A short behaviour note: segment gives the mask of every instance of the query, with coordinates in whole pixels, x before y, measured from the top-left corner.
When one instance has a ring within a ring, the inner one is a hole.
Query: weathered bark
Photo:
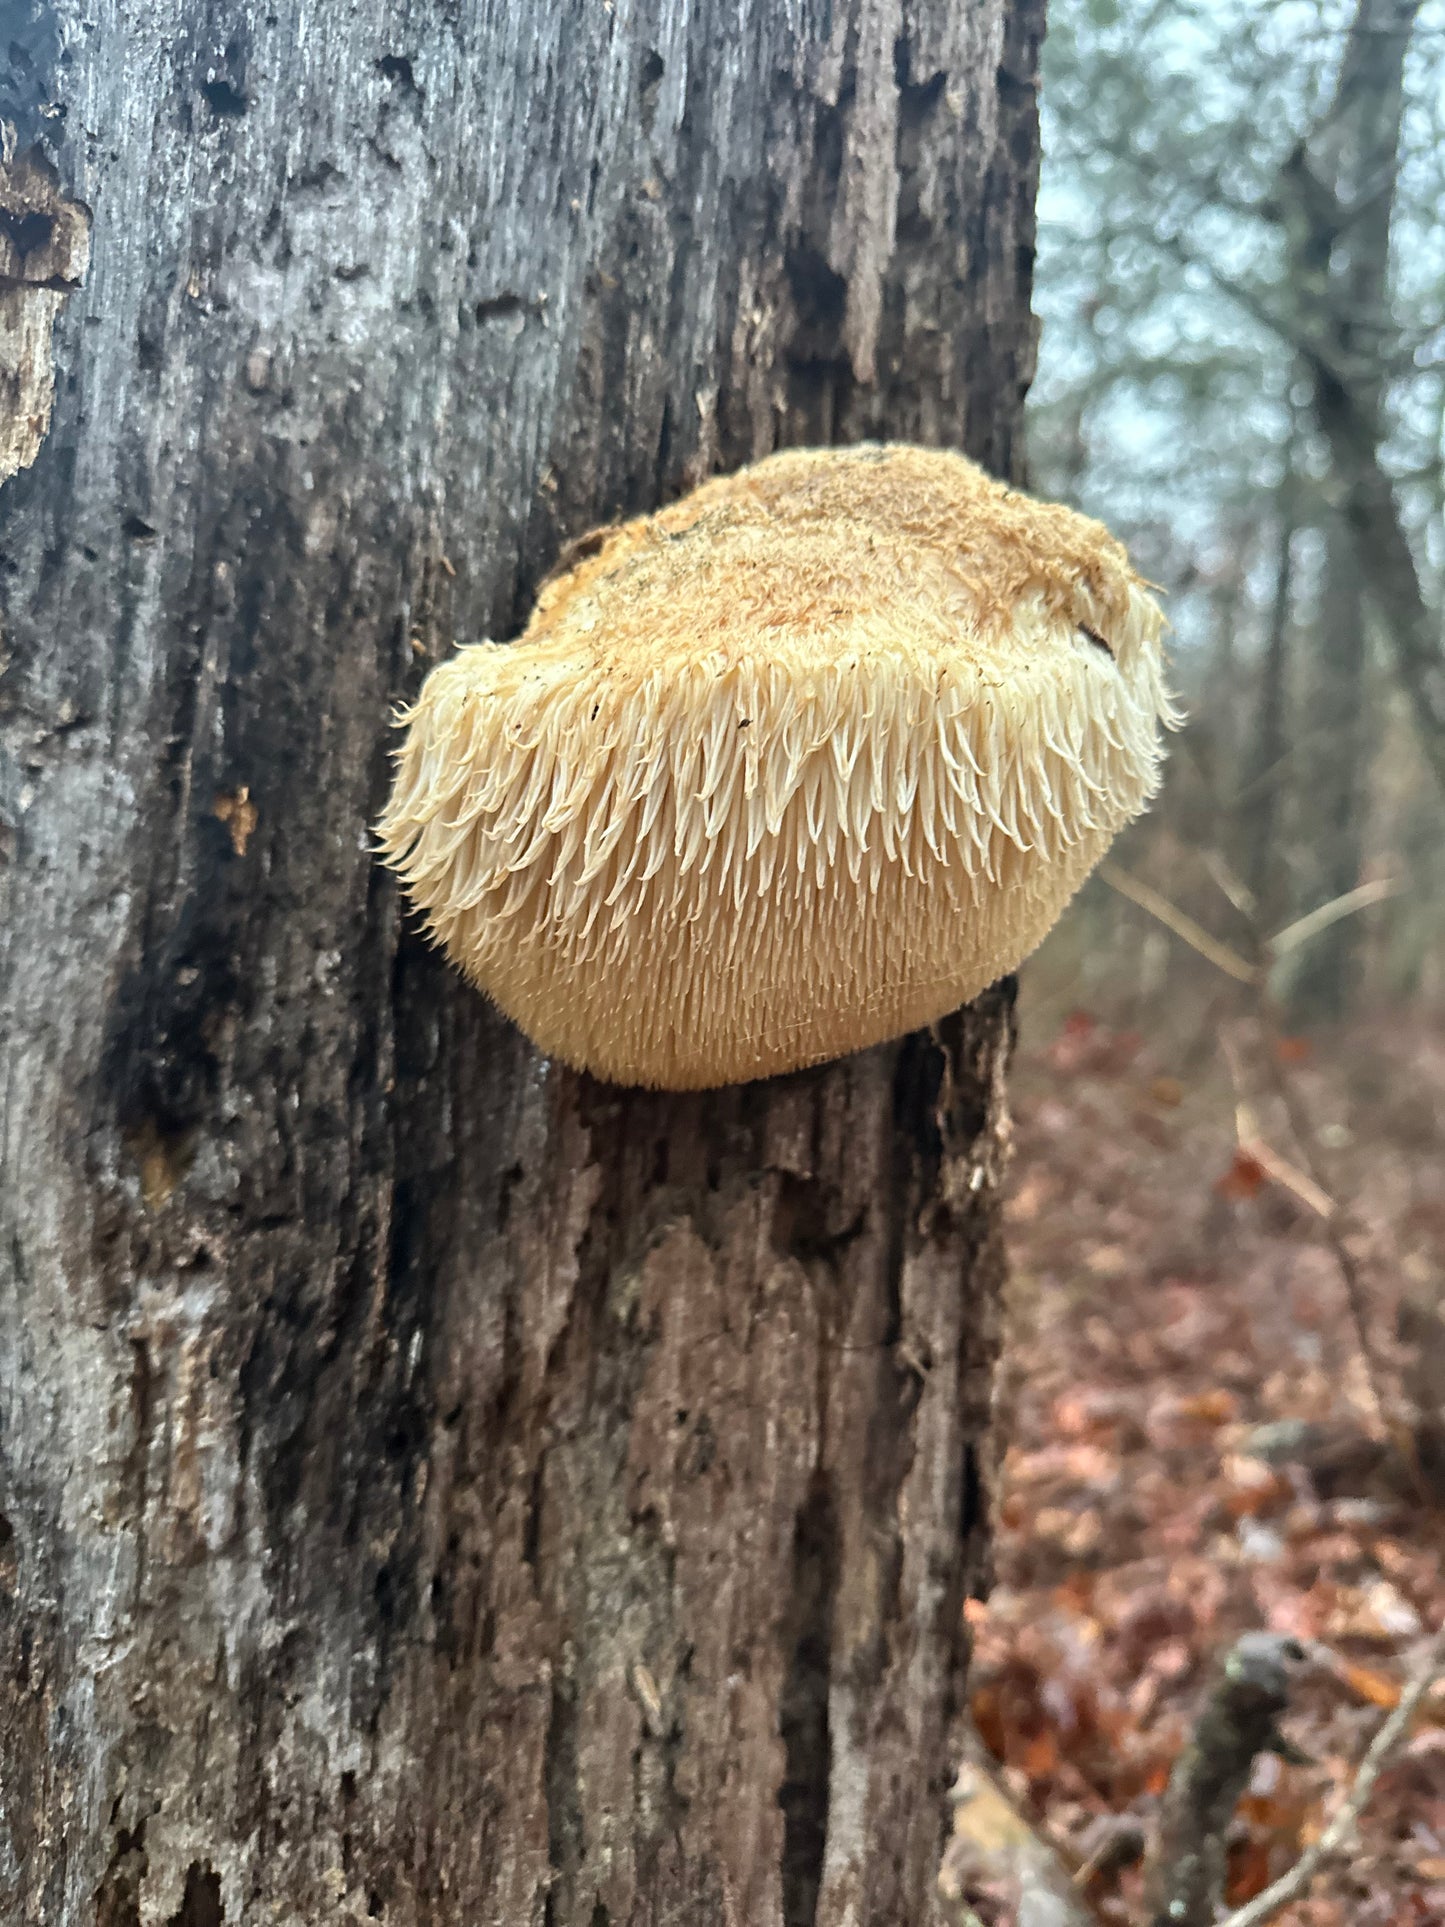
[[[957,444],[1008,474],[1028,371],[1038,0],[770,0],[309,4],[166,0],[125,8],[3,6],[11,63],[0,113],[94,227],[89,280],[57,303],[54,418],[34,460],[0,494],[5,676],[0,685],[0,1021],[6,1038],[0,1218],[0,1918],[63,1927],[234,1922],[911,1924],[931,1919],[963,1662],[960,1601],[981,1570],[1009,998],[999,991],[930,1033],[818,1072],[694,1099],[622,1093],[548,1066],[410,933],[366,837],[387,781],[386,713],[459,636],[506,635],[565,540],[781,443],[881,434]]]

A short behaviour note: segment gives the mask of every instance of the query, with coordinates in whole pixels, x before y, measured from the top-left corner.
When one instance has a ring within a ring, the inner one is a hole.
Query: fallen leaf
[[[1275,1041],[1274,1050],[1277,1061],[1286,1065],[1297,1065],[1308,1061],[1312,1054],[1312,1044],[1308,1038],[1296,1036],[1280,1036]]]
[[[1233,1422],[1239,1415],[1239,1402],[1233,1393],[1221,1386],[1181,1400],[1178,1408],[1181,1415],[1213,1425],[1220,1425]]]
[[[1362,1700],[1381,1708],[1392,1709],[1397,1705],[1401,1695],[1401,1689],[1393,1677],[1375,1669],[1342,1661],[1335,1670],[1344,1684]]]
[[[1266,1173],[1257,1160],[1241,1150],[1236,1150],[1230,1167],[1216,1182],[1214,1188],[1217,1194],[1231,1201],[1241,1201],[1251,1199],[1257,1195],[1266,1180]]]
[[[1400,1591],[1387,1580],[1381,1579],[1364,1588],[1341,1587],[1338,1591],[1335,1608],[1325,1623],[1325,1636],[1329,1639],[1350,1638],[1375,1642],[1394,1642],[1400,1638],[1417,1636],[1421,1630],[1420,1615]]]
[[[1229,1855],[1226,1898],[1230,1907],[1237,1907],[1254,1898],[1271,1883],[1269,1846],[1260,1841],[1249,1839],[1235,1845]]]
[[[1028,1742],[1021,1759],[1018,1763],[1030,1780],[1039,1780],[1049,1778],[1056,1772],[1060,1763],[1060,1754],[1057,1740],[1051,1730],[1044,1728]]]

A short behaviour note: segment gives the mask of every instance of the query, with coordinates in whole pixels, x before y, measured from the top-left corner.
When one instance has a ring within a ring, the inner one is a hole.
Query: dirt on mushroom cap
[[[587,538],[546,585],[520,642],[467,646],[431,675],[410,715],[380,840],[433,932],[465,970],[544,1050],[614,1081],[691,1089],[768,1075],[857,1049],[943,1015],[1013,967],[1037,944],[1120,826],[1144,807],[1157,782],[1164,694],[1159,612],[1115,541],[1096,522],[1005,488],[958,455],[901,446],[788,452],[706,485],[660,513]]]

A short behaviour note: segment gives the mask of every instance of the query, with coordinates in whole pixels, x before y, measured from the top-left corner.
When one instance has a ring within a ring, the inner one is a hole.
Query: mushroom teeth
[[[1037,945],[1114,836],[1156,792],[1162,752],[1157,725],[1175,722],[1164,685],[1160,610],[1101,525],[1003,486],[958,454],[887,445],[782,453],[704,487],[659,513],[586,538],[543,591],[519,642],[465,646],[430,675],[410,712],[379,842],[435,935],[466,972],[545,1052],[618,1083],[682,1089],[746,1081],[847,1053],[939,1018],[1014,968]]]

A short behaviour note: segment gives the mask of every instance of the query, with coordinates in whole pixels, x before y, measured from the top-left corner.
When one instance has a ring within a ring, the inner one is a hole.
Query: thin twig
[[[1241,1140],[1239,1148],[1246,1157],[1251,1158],[1270,1179],[1289,1191],[1328,1226],[1338,1210],[1334,1201],[1316,1182],[1277,1153],[1261,1138]]]
[[[1383,1390],[1384,1373],[1370,1332],[1360,1267],[1345,1238],[1350,1219],[1335,1201],[1313,1129],[1294,1084],[1285,1074],[1279,1048],[1283,1033],[1268,989],[1268,973],[1281,949],[1294,949],[1331,924],[1402,888],[1401,878],[1369,883],[1321,906],[1268,940],[1252,925],[1263,963],[1256,967],[1213,937],[1161,894],[1114,864],[1103,864],[1099,872],[1111,886],[1232,977],[1249,985],[1254,994],[1256,1015],[1264,1036],[1263,1056],[1271,1082],[1297,1144],[1305,1170],[1298,1172],[1264,1142],[1251,1112],[1244,1103],[1238,1063],[1225,1039],[1224,1048],[1237,1087],[1236,1132],[1241,1151],[1254,1160],[1267,1175],[1293,1192],[1319,1217],[1323,1236],[1339,1271],[1376,1425],[1388,1433],[1387,1403]],[[1242,915],[1248,914],[1241,902],[1235,902]]]
[[[1397,894],[1404,888],[1405,878],[1391,877],[1369,881],[1329,901],[1288,925],[1267,941],[1266,947],[1271,961],[1276,960],[1334,923]]]
[[[1234,908],[1251,921],[1257,915],[1258,905],[1254,892],[1239,878],[1232,871],[1217,851],[1204,849],[1200,854],[1204,866],[1211,879]]]
[[[1221,1031],[1218,1040],[1235,1088],[1235,1122],[1237,1147],[1241,1154],[1255,1163],[1266,1176],[1290,1191],[1313,1212],[1328,1221],[1337,1210],[1334,1200],[1313,1177],[1297,1169],[1270,1146],[1261,1134],[1256,1116],[1246,1097],[1246,1084],[1241,1060],[1227,1032]]]
[[[1349,1794],[1320,1837],[1283,1876],[1241,1908],[1228,1915],[1219,1927],[1259,1927],[1283,1906],[1303,1893],[1322,1866],[1350,1846],[1360,1817],[1385,1766],[1403,1742],[1415,1714],[1430,1688],[1445,1672],[1445,1629],[1433,1639],[1418,1670],[1406,1687],[1397,1705],[1382,1723],[1359,1766]]]
[[[1336,1203],[1321,1216],[1322,1232],[1341,1277],[1376,1423],[1388,1432],[1387,1403],[1383,1388],[1384,1374],[1371,1333],[1360,1266],[1347,1240],[1348,1216]],[[1270,1082],[1283,1109],[1309,1179],[1327,1198],[1330,1191],[1327,1174],[1317,1148],[1318,1138],[1294,1081],[1287,1076],[1280,1056],[1281,1033],[1270,1001],[1261,995],[1259,1017],[1265,1035],[1262,1056],[1267,1065]]]
[[[1218,941],[1166,898],[1129,872],[1112,863],[1101,864],[1098,874],[1111,887],[1151,915],[1188,945],[1236,980],[1254,985],[1260,980],[1257,968],[1228,946]]]

